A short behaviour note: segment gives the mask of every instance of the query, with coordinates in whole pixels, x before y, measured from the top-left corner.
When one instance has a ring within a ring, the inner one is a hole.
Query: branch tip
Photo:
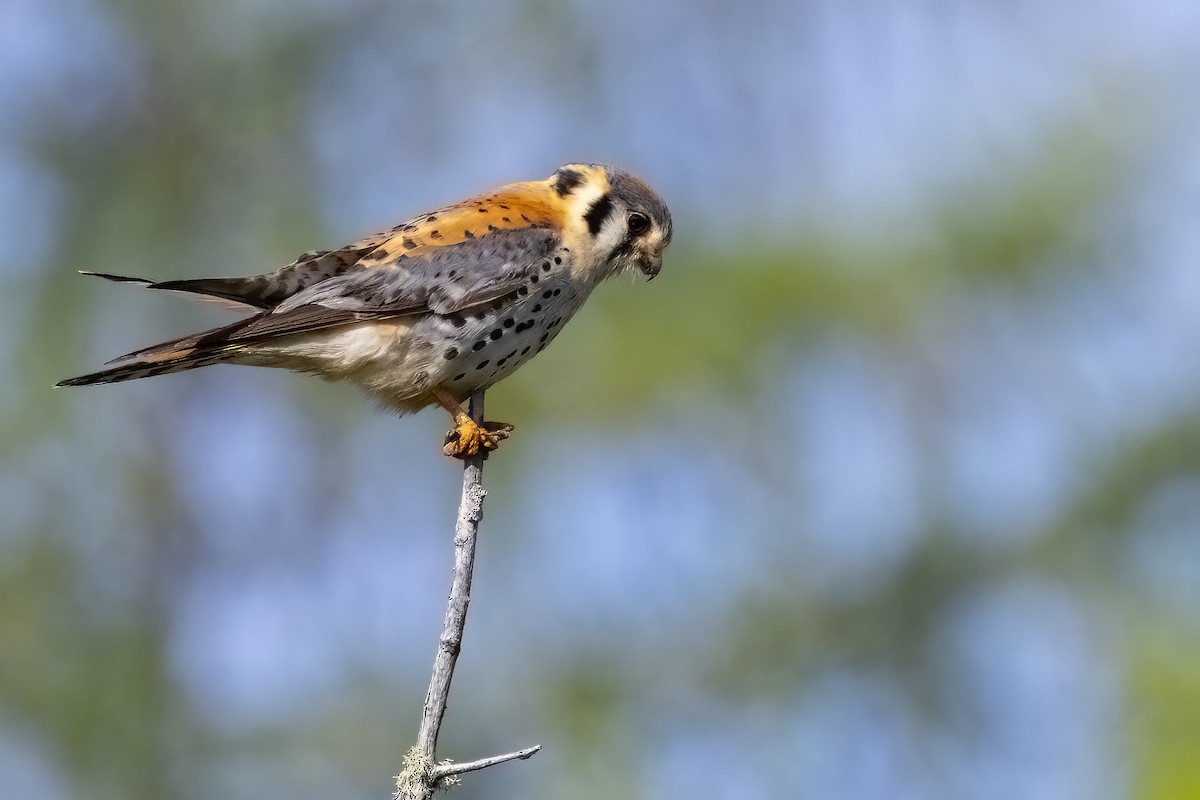
[[[540,744],[510,753],[463,763],[443,762],[430,770],[430,777],[435,781],[451,776],[482,769],[512,760],[527,760],[542,749]]]

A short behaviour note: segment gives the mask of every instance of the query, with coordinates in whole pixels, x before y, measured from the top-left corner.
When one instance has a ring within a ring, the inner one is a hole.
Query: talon
[[[443,453],[454,458],[464,459],[487,453],[498,448],[499,442],[509,437],[514,427],[506,423],[485,422],[481,425],[476,423],[468,416],[463,414],[456,421],[455,427],[447,432],[444,442]]]
[[[484,421],[482,424],[485,430],[492,435],[492,437],[498,441],[506,439],[511,435],[515,428],[512,424],[502,422]]]

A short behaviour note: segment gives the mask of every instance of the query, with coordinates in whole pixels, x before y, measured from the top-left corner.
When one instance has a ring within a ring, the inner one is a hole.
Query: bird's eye
[[[629,214],[628,221],[628,229],[632,235],[639,235],[645,232],[650,227],[650,220],[646,215],[636,212]]]

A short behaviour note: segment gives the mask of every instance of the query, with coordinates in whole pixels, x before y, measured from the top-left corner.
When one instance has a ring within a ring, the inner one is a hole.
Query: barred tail
[[[56,386],[80,386],[113,383],[194,369],[226,361],[235,356],[242,348],[224,341],[229,334],[243,327],[253,318],[236,322],[231,325],[191,335],[132,352],[109,362],[110,366],[106,369],[57,382]]]
[[[84,375],[63,380],[54,385],[59,387],[107,384],[189,370],[218,363],[228,358],[227,354],[212,354],[200,356],[193,354],[179,354],[181,355],[154,359],[142,359]]]

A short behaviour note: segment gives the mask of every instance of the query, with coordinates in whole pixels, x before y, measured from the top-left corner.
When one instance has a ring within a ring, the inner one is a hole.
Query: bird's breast
[[[505,378],[548,346],[586,299],[586,288],[573,284],[566,275],[543,281],[512,300],[503,300],[455,314],[429,316],[412,334],[423,339],[419,347],[431,353],[430,375],[457,395],[464,396],[475,390],[488,387]]]

